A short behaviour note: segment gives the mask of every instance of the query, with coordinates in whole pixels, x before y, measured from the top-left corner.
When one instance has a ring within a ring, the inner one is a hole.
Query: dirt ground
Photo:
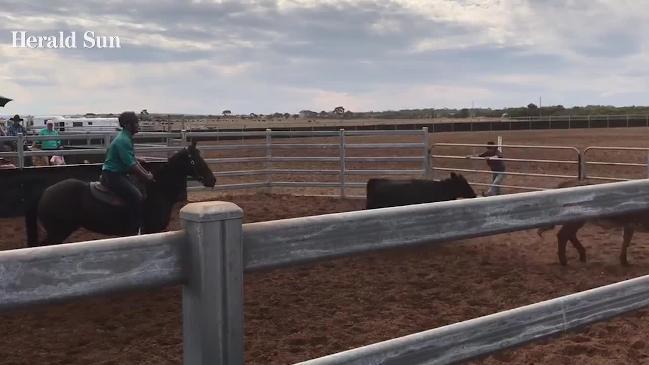
[[[579,263],[573,249],[569,250],[569,267],[558,265],[554,236],[550,232],[541,240],[534,232],[526,231],[412,249],[387,251],[245,275],[245,308],[246,358],[247,364],[288,364],[464,320],[643,275],[649,274],[649,235],[638,234],[629,253],[631,267],[621,267],[617,261],[622,233],[589,226],[580,233],[589,255],[587,264]],[[2,314],[0,318],[0,364],[179,364],[182,360],[182,348],[180,287],[96,298]],[[649,364],[649,311],[643,310],[552,339],[495,355],[473,362],[479,364]],[[218,199],[235,202],[244,209],[246,222],[252,222],[362,209],[364,200],[326,197],[305,197],[259,193],[244,195],[219,195]],[[616,129],[604,131],[573,131],[511,132],[503,135],[506,143],[579,146],[598,145],[644,146],[647,130]],[[0,250],[23,248],[24,231],[21,219],[2,219],[0,223]],[[496,134],[440,134],[432,137],[437,141],[482,143]],[[98,238],[95,234],[81,231],[70,237],[70,242]],[[217,199],[213,194],[203,192],[189,195],[191,200]],[[550,153],[533,152],[540,158],[556,158]],[[169,229],[180,229],[175,214]],[[612,169],[600,171],[620,175],[626,171]],[[631,160],[635,158],[631,153],[618,156]]]

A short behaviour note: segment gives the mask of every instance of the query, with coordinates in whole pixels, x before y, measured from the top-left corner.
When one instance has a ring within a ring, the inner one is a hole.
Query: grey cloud
[[[584,74],[582,64],[571,59],[564,51],[572,51],[583,57],[604,59],[592,69],[594,73],[610,70],[609,58],[625,59],[644,50],[642,34],[633,28],[623,29],[609,25],[619,19],[610,20],[601,28],[589,15],[573,18],[581,13],[586,3],[558,1],[518,1],[522,11],[505,20],[505,31],[515,34],[493,42],[486,36],[484,43],[450,44],[449,49],[413,52],[419,41],[452,39],[462,42],[479,38],[498,23],[463,22],[436,18],[410,10],[396,1],[342,1],[336,5],[316,4],[312,6],[280,9],[274,1],[248,1],[200,2],[167,0],[70,2],[66,0],[34,1],[4,0],[2,5],[4,16],[23,18],[48,17],[55,20],[45,32],[64,30],[82,31],[76,21],[85,20],[100,24],[98,32],[117,32],[123,39],[122,50],[58,50],[57,55],[79,61],[101,64],[122,63],[145,67],[188,64],[183,78],[177,75],[133,75],[133,82],[169,89],[168,95],[185,94],[209,104],[218,99],[236,109],[253,104],[255,111],[271,111],[274,105],[285,105],[293,95],[283,90],[315,89],[363,96],[390,86],[445,85],[476,86],[499,91],[490,102],[497,103],[501,100],[514,100],[517,93],[528,94],[551,92],[546,86],[514,84],[497,80],[500,74],[546,74],[548,79]],[[151,42],[140,45],[128,41],[159,35],[179,44],[185,42],[200,43],[203,47],[161,45]],[[231,66],[251,64],[243,73],[230,77],[196,63]],[[549,36],[541,39],[560,40],[555,48],[532,37],[532,42],[514,42],[536,33]],[[6,45],[10,40],[7,25],[0,21],[0,42]],[[39,86],[37,81],[27,79],[23,85]],[[476,81],[486,75],[493,76],[490,81]],[[576,98],[576,94],[564,93],[565,97]],[[489,6],[484,1],[475,6]],[[593,8],[601,5],[589,2]]]
[[[314,58],[353,57],[373,57],[406,48],[419,37],[442,36],[458,30],[454,25],[436,24],[418,15],[404,11],[392,3],[379,4],[366,2],[345,7],[323,6],[280,12],[272,1],[261,2],[250,5],[235,2],[215,3],[181,3],[172,1],[138,3],[135,7],[130,5],[110,6],[111,2],[102,2],[92,7],[93,2],[84,2],[74,9],[75,16],[92,20],[115,16],[126,22],[155,24],[166,29],[159,34],[175,39],[215,43],[214,53],[221,49],[217,45],[227,46],[242,41],[249,42],[252,49],[230,47],[235,57],[239,52],[246,56],[260,56],[268,53],[291,54]],[[15,2],[10,7],[12,13],[26,15],[60,14],[64,2],[59,1],[37,6]],[[371,31],[370,24],[387,19],[403,28],[398,32],[378,34]],[[70,26],[60,23],[59,30],[70,30]],[[151,32],[145,28],[136,32],[128,31],[134,34]]]
[[[619,58],[635,54],[641,51],[642,47],[638,34],[632,34],[620,31],[610,33],[602,34],[596,37],[592,43],[576,44],[575,47],[579,52],[592,57],[600,57]]]
[[[14,82],[23,86],[28,87],[50,87],[56,85],[56,82],[50,79],[47,79],[43,77],[34,77],[26,76],[22,77],[21,76],[17,77],[12,77],[7,80],[13,82]]]

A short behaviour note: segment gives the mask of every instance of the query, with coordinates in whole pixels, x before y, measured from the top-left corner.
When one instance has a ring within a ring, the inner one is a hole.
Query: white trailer
[[[51,116],[34,116],[26,118],[26,128],[34,133],[36,133],[46,127],[47,122],[52,121],[54,124],[54,129],[58,131],[62,134],[79,133],[91,133],[112,132],[120,130],[118,118],[99,118],[77,117]]]

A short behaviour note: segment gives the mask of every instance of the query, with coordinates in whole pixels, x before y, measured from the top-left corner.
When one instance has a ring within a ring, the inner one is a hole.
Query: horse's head
[[[463,175],[452,172],[449,179],[450,183],[449,185],[452,190],[454,196],[458,197],[467,198],[475,198],[476,195],[470,184],[468,182]]]
[[[205,161],[200,154],[200,152],[196,147],[196,140],[192,144],[181,151],[177,155],[181,162],[180,164],[184,167],[186,176],[190,176],[199,181],[206,187],[215,187],[216,179],[213,173]]]

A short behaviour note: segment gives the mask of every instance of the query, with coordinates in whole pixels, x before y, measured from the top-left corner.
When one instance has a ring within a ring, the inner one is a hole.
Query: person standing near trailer
[[[0,152],[7,152],[11,151],[11,148],[8,143],[0,142]],[[0,118],[0,137],[3,137],[7,135],[6,132],[4,124]]]
[[[20,124],[23,120],[17,113],[9,120],[10,124],[7,128],[6,132],[7,136],[17,136],[20,134],[27,137],[27,132],[24,126]],[[33,166],[32,157],[30,156],[24,156],[24,166],[28,167]],[[24,151],[28,151],[29,149],[25,141],[22,146],[18,146],[17,144],[13,144],[13,150],[16,151],[21,147]]]
[[[44,140],[39,142],[41,150],[46,150],[50,151],[58,150],[62,148],[61,141],[60,139],[53,139],[49,140]],[[59,132],[53,129],[53,120],[46,120],[46,128],[41,129],[39,133],[40,136],[59,136]],[[62,160],[62,156],[58,156],[53,153],[52,155],[48,155],[47,158],[48,165],[60,164],[62,163],[53,163],[54,160],[58,161]],[[56,159],[53,157],[57,157]]]
[[[487,193],[483,192],[483,196],[501,195],[501,186],[505,176],[506,167],[503,160],[503,155],[493,141],[489,141],[485,152],[476,156],[467,156],[466,158],[476,157],[485,158],[488,166],[492,172],[492,181]]]

